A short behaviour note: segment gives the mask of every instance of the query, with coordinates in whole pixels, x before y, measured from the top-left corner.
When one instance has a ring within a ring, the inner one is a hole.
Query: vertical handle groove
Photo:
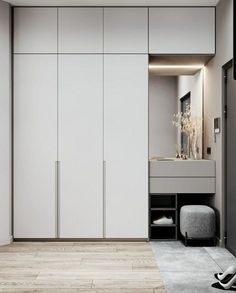
[[[106,238],[106,161],[103,161],[103,238]]]
[[[57,161],[55,163],[55,175],[56,179],[55,188],[55,218],[56,216],[55,223],[55,232],[56,238],[59,238],[60,232],[60,163],[61,162]]]

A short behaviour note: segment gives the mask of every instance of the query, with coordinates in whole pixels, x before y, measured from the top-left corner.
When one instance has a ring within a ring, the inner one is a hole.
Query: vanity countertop
[[[163,157],[152,157],[154,158],[150,158],[149,161],[156,162],[170,162],[168,161],[175,162],[196,162],[207,161],[211,161],[213,160],[201,159],[195,160],[191,159],[187,159],[185,160],[181,158],[164,157]]]

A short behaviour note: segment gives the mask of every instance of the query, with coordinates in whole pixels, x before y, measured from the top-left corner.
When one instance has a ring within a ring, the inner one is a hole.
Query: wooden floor
[[[0,292],[16,292],[20,293],[43,292],[72,293],[74,292],[83,293],[161,293],[165,292],[163,284],[149,243],[141,242],[143,243],[100,242],[36,242],[17,242],[8,246],[0,247]]]

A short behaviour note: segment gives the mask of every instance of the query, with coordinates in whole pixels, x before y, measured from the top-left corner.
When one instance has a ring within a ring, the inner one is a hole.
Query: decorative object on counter
[[[187,155],[183,154],[182,157],[183,160],[187,160],[188,159]]]
[[[195,159],[199,158],[198,157],[198,149],[199,151],[198,145],[198,141],[201,134],[202,118],[200,117],[194,117],[191,113],[191,108],[188,104],[186,112],[182,113],[183,112],[179,112],[176,114],[174,114],[173,123],[174,126],[182,132],[180,133],[185,133],[187,137],[187,154],[188,158]]]
[[[172,225],[173,223],[173,218],[171,216],[167,217],[164,215],[162,217],[158,218],[159,219],[153,221],[153,224],[160,225]]]
[[[181,148],[182,147],[178,144],[175,145],[176,151],[176,158],[179,158],[177,159],[181,158],[181,153],[182,155],[181,151],[182,153]]]
[[[161,161],[174,161],[174,158],[170,158],[160,157],[153,156],[155,157],[151,157],[150,160]]]

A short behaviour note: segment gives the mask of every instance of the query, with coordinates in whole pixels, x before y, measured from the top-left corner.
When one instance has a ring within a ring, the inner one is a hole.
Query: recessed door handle
[[[59,238],[60,234],[60,161],[56,161],[55,164],[55,176],[56,180],[55,185],[55,217],[56,215],[55,224],[55,232],[56,238]]]
[[[103,238],[106,238],[106,161],[103,161]]]

